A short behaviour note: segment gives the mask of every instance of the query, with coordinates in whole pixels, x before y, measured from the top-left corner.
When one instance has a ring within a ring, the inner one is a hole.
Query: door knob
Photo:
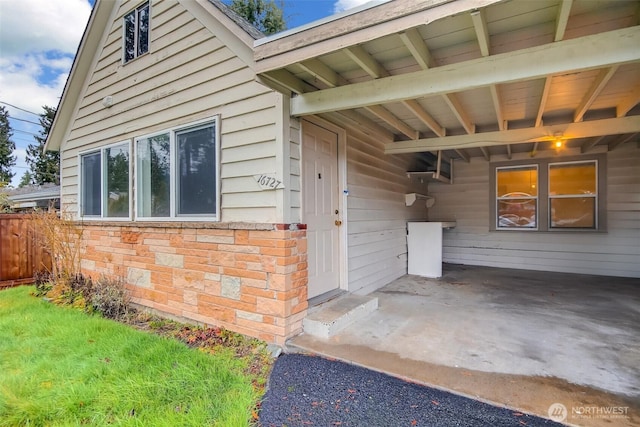
[[[335,225],[337,226],[341,226],[342,222],[341,220],[335,220]]]

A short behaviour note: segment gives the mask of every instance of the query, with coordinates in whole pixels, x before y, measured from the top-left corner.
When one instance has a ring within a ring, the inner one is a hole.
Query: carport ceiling
[[[295,116],[319,115],[339,124],[391,141],[386,144],[386,153],[436,152],[442,150],[448,158],[490,157],[497,154],[543,150],[560,138],[568,146],[588,152],[597,148],[612,150],[626,143],[638,143],[640,124],[640,2],[624,0],[393,0],[382,4],[256,41],[255,55],[258,77],[273,88],[292,95],[291,114]]]

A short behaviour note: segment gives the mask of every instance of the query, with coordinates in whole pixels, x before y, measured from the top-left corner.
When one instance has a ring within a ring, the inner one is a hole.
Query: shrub
[[[89,300],[92,295],[94,285],[91,279],[85,276],[81,273],[76,273],[75,275],[69,276],[66,280],[71,290],[75,293],[81,294],[85,299]]]
[[[52,273],[46,270],[42,270],[34,273],[34,279],[35,291],[33,294],[38,297],[44,296],[52,289],[55,279]]]
[[[52,272],[55,277],[71,277],[80,271],[80,267],[83,229],[81,225],[74,220],[72,214],[65,212],[58,212],[54,210],[43,211],[39,210],[32,213],[32,226],[36,232],[42,239],[42,243],[46,250],[52,255],[53,261],[53,270]]]
[[[92,284],[90,295],[84,298],[91,304],[92,309],[100,313],[105,317],[112,319],[119,320],[125,318],[129,311],[129,296],[124,286],[123,280],[118,278],[115,279],[106,277],[102,277]]]
[[[39,273],[36,277],[36,284],[35,296],[45,296],[58,305],[66,305],[81,309],[89,313],[97,312],[110,319],[123,320],[132,311],[129,306],[130,300],[122,279],[116,278],[111,278],[104,276],[95,281],[79,273],[72,276],[55,276],[50,273]]]

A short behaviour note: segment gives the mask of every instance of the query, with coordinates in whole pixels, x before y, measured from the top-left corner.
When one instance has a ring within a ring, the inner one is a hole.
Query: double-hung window
[[[124,50],[123,57],[123,62],[126,63],[148,52],[149,50],[149,2],[146,2],[134,10],[128,13],[124,16],[123,27]]]
[[[95,151],[80,154],[79,158],[80,168],[80,213],[82,218],[115,218],[130,219],[130,150],[129,143],[125,142],[103,148]]]
[[[164,220],[173,218],[205,220],[219,220],[219,193],[218,189],[219,175],[217,164],[218,154],[218,128],[216,118],[206,121],[170,130],[136,139],[136,218],[145,220]]]
[[[500,229],[537,229],[538,207],[538,165],[524,165],[515,167],[500,167],[496,169],[497,193],[497,228]]]
[[[597,225],[597,201],[598,196],[597,185],[597,160],[576,162],[549,163],[549,214],[550,228],[559,229],[576,228],[595,229]]]
[[[562,159],[540,159],[518,162],[500,163],[492,165],[492,187],[491,196],[493,201],[491,230],[533,230],[544,231],[567,230],[604,230],[606,226],[606,205],[605,190],[606,156],[596,155],[586,159],[578,157]]]

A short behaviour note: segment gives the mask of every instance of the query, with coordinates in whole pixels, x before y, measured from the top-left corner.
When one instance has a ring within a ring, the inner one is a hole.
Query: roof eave
[[[505,0],[395,0],[365,8],[353,14],[317,21],[299,31],[293,31],[280,36],[272,36],[255,42],[256,73],[264,73],[283,68],[289,65],[336,51],[345,47],[357,45],[390,34],[398,33],[442,18],[484,7]]]
[[[78,99],[81,93],[84,81],[92,63],[93,55],[96,51],[101,41],[105,26],[116,2],[97,0],[92,11],[77,51],[59,103],[57,107],[54,119],[44,147],[44,151],[58,151],[61,147]]]

